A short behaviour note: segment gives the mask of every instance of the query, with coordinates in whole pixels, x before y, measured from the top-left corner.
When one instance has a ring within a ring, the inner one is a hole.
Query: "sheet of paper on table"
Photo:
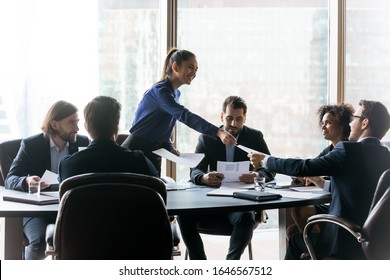
[[[319,197],[323,195],[324,195],[324,193],[315,191],[316,192],[302,192],[287,190],[281,190],[271,189],[267,189],[268,192],[270,192],[283,195],[281,196],[283,197],[298,198],[311,199],[309,198]]]
[[[318,187],[312,186],[300,186],[298,187],[290,187],[291,190],[302,192],[315,192],[322,191],[323,189]]]
[[[207,195],[214,196],[233,196],[233,193],[237,191],[242,191],[248,189],[252,189],[254,188],[253,184],[247,184],[240,182],[225,182],[223,181],[221,186],[218,188],[208,192]]]

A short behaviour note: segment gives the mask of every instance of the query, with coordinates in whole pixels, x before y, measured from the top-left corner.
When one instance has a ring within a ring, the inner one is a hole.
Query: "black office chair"
[[[136,259],[141,260],[152,259],[171,259],[172,253],[172,235],[170,223],[165,206],[166,196],[165,184],[159,179],[151,176],[129,173],[91,173],[71,177],[63,181],[60,186],[60,201],[59,210],[55,226],[53,243],[47,246],[46,254],[58,259]]]
[[[173,236],[173,246],[172,257],[180,256],[181,254],[180,247],[179,249],[180,238],[178,230],[178,226],[176,222],[175,216],[170,216],[172,234]],[[130,134],[123,133],[117,135],[116,142],[119,146],[120,145],[126,140],[129,135]],[[170,182],[172,182],[170,177],[166,176],[161,177],[161,178],[165,183]]]
[[[214,222],[210,223],[199,223],[197,226],[198,232],[202,234],[217,235],[227,236],[231,236],[233,230],[233,226],[229,223],[221,222]],[[255,213],[255,222],[254,229],[256,229],[261,223],[265,223],[268,218],[266,211],[262,210],[261,210]],[[253,260],[253,254],[251,241],[248,245],[248,248],[249,260]],[[185,256],[186,261],[188,258],[188,250],[186,249]]]
[[[390,168],[381,175],[377,185],[377,186],[369,212],[368,216],[362,227],[361,227],[346,219],[332,215],[324,214],[315,215],[309,218],[303,232],[304,240],[311,258],[314,260],[318,258],[312,244],[309,234],[313,226],[319,223],[333,223],[343,228],[355,237],[357,242],[361,243],[363,251],[367,259],[374,260],[380,259],[389,260],[390,258],[390,225],[389,221],[390,213]]]
[[[171,226],[172,233],[173,237],[173,250],[172,255],[173,257],[180,256],[181,256],[181,253],[179,245],[180,241],[180,238],[176,216],[170,216]],[[165,183],[175,183],[175,180],[172,178],[168,176],[162,176],[160,177],[164,182]]]
[[[0,185],[4,186],[5,179],[10,169],[12,163],[17,154],[18,150],[19,150],[21,141],[23,139],[14,139],[16,140],[11,140],[0,143]]]
[[[124,141],[129,135],[130,134],[118,134],[117,136],[116,143],[119,145],[121,145]]]
[[[0,185],[4,187],[6,177],[7,177],[9,171],[13,161],[17,154],[19,150],[22,139],[13,139],[15,140],[10,140],[0,143]],[[29,243],[28,239],[24,236],[22,240],[22,244],[23,248],[24,248],[29,245]],[[24,249],[22,252],[22,259],[24,259]]]

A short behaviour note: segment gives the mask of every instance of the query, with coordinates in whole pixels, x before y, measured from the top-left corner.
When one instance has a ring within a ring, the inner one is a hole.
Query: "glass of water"
[[[256,176],[258,177],[254,177],[254,186],[255,190],[260,191],[264,191],[265,189],[265,177],[261,176]]]
[[[29,194],[35,194],[39,195],[40,193],[40,182],[38,182],[33,180],[29,182],[28,190]]]

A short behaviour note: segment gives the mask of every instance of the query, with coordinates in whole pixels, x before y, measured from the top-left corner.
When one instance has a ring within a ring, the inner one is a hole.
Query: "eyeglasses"
[[[365,117],[354,115],[351,117],[354,118],[365,119]]]

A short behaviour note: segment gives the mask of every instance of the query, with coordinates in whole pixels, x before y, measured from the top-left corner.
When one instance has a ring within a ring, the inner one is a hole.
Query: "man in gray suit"
[[[329,210],[330,214],[348,219],[357,224],[362,226],[367,217],[371,203],[379,178],[384,171],[390,168],[390,151],[385,147],[381,146],[380,140],[384,137],[390,127],[390,117],[387,109],[381,102],[360,100],[359,107],[350,123],[351,131],[348,141],[340,141],[331,152],[324,156],[313,159],[283,159],[260,153],[252,153],[248,155],[252,164],[256,167],[262,166],[273,172],[281,173],[293,176],[314,176],[329,175],[331,179],[331,195],[332,199]],[[365,257],[360,245],[347,232],[336,225],[328,224],[318,233],[313,233],[314,246],[319,257],[333,257],[345,259],[364,259]],[[296,234],[290,240],[285,259],[299,259],[302,253],[307,251],[301,234]]]

